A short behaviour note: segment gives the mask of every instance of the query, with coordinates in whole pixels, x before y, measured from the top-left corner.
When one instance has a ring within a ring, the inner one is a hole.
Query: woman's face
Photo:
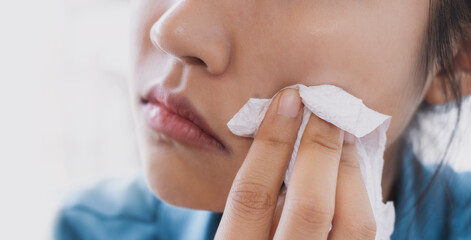
[[[402,133],[423,97],[419,68],[428,18],[428,0],[360,1],[326,0],[158,0],[137,0],[134,5],[134,11],[132,51],[134,67],[132,85],[135,97],[137,123],[139,127],[140,143],[149,185],[157,196],[172,204],[194,208],[222,211],[232,182],[254,139],[234,136],[225,125],[250,98],[270,98],[283,87],[298,83],[308,85],[333,84],[362,99],[367,106],[375,110],[393,116],[387,135],[387,148],[391,147]],[[170,93],[185,97],[225,145],[227,151],[219,151],[190,145],[155,131],[147,123],[140,99],[146,96],[149,90],[158,84]]]

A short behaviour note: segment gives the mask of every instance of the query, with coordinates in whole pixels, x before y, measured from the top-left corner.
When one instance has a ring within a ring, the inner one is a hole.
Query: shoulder
[[[449,239],[458,239],[471,236],[471,172],[467,171],[463,172],[457,172],[447,165],[443,168],[443,185],[442,189],[443,201],[446,205],[448,220],[448,224],[450,232]]]
[[[57,217],[55,225],[54,234],[56,239],[126,239],[125,233],[124,229],[139,229],[140,239],[150,239],[154,232],[149,223],[154,221],[155,217],[155,210],[159,202],[147,189],[142,175],[126,180],[111,179],[103,180],[89,188],[78,191],[68,197],[59,211]]]
[[[448,165],[444,163],[441,167],[437,164],[424,164],[409,150],[404,156],[402,163],[400,179],[398,183],[397,198],[394,202],[396,209],[396,221],[393,239],[403,239],[407,236],[420,239],[460,239],[471,236],[471,172],[457,172]]]
[[[141,174],[131,179],[123,180],[113,179],[103,180],[89,188],[79,191],[68,197],[56,218],[54,229],[54,238],[62,240],[75,239],[111,239],[115,240],[124,239],[212,239],[219,223],[221,214],[206,211],[189,209],[172,206],[156,198],[148,189],[144,174]]]

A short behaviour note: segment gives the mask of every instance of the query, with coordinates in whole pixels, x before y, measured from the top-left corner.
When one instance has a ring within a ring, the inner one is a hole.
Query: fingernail
[[[347,132],[344,132],[344,141],[348,143],[353,143],[355,139],[353,135]]]
[[[287,90],[282,93],[282,94],[278,107],[278,114],[286,116],[291,118],[295,118],[298,115],[301,104],[301,100],[296,91],[297,90]]]

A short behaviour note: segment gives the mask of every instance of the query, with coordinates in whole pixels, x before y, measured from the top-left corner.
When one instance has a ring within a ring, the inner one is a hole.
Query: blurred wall
[[[47,186],[52,192],[51,196],[55,196],[48,219],[53,220],[55,210],[59,207],[62,200],[69,192],[80,187],[85,187],[102,178],[131,176],[139,170],[140,164],[127,84],[129,73],[129,0],[58,0],[50,2],[44,12],[48,21],[45,25],[42,60],[43,66],[42,91],[45,110],[43,115],[42,138],[42,160],[50,165],[44,169],[47,173]]]
[[[0,200],[1,223],[0,239],[50,239],[51,225],[56,211],[67,193],[79,187],[84,187],[103,177],[127,177],[136,173],[140,166],[135,133],[130,107],[128,89],[129,4],[129,0],[28,0],[2,3],[0,7],[1,27],[1,95],[0,154],[1,158],[0,175]]]
[[[120,176],[131,172],[139,167],[138,151],[130,106],[128,89],[129,63],[129,0],[63,0],[62,23],[54,30],[58,36],[53,41],[51,52],[55,52],[55,56],[46,54],[46,61],[57,63],[61,69],[59,73],[55,63],[48,67],[50,73],[59,75],[43,78],[44,96],[48,112],[45,123],[47,131],[43,135],[44,150],[43,157],[47,159],[56,159],[61,162],[68,181],[76,183],[91,182],[102,176]]]

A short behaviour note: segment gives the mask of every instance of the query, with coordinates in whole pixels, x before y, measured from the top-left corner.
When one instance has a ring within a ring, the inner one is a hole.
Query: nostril
[[[187,56],[183,57],[181,57],[182,60],[188,64],[193,65],[201,65],[206,67],[206,63],[204,61],[197,57]]]

